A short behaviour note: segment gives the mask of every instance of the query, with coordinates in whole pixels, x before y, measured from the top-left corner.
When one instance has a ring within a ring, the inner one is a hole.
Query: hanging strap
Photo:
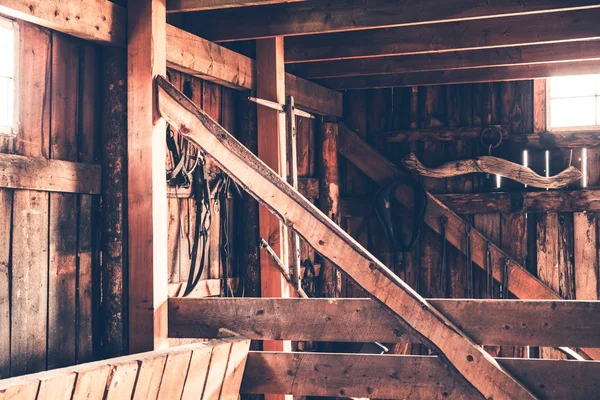
[[[447,254],[447,226],[448,220],[447,216],[440,216],[440,222],[442,239],[441,246],[440,271],[440,281],[441,295],[445,297],[447,296],[447,260],[446,262]]]
[[[490,241],[488,240],[486,243],[485,272],[486,270],[486,298],[491,299],[493,298],[493,287],[494,283],[493,274],[493,264]]]
[[[507,299],[508,297],[509,274],[509,260],[508,258],[504,258],[503,266],[502,270],[501,289],[501,298],[503,299]]]
[[[387,238],[392,245],[397,251],[406,252],[410,251],[416,243],[424,220],[427,207],[427,194],[420,184],[409,176],[405,176],[393,180],[382,186],[375,195],[375,211],[378,219],[384,229]],[[407,244],[401,238],[401,233],[397,232],[392,213],[392,197],[398,187],[403,184],[408,184],[412,186],[413,190],[413,202],[414,206],[412,236]]]

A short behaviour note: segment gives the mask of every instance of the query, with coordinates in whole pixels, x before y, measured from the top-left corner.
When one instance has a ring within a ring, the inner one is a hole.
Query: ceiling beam
[[[429,85],[506,81],[524,80],[560,76],[590,74],[600,73],[600,61],[596,60],[589,61],[550,63],[483,68],[421,72],[401,74],[390,74],[321,79],[316,82],[335,90],[415,86]]]
[[[189,33],[171,25],[167,25],[167,63],[168,67],[239,90],[256,90],[256,70],[255,61],[250,58],[209,41]],[[342,94],[288,73],[285,77],[286,95],[292,95],[298,107],[320,115],[326,115],[338,117],[342,117]]]
[[[477,20],[454,22],[438,24],[342,33],[293,37],[286,39],[286,63],[292,63],[389,56],[489,48],[515,46],[579,40],[600,39],[600,33],[597,28],[597,22],[600,18],[600,8],[591,9]]]
[[[385,74],[393,74],[488,67],[531,64],[553,62],[592,60],[600,60],[600,40],[567,42],[536,45],[447,52],[373,58],[368,58],[310,63],[291,64],[287,66],[287,71],[309,79]]]
[[[438,357],[422,356],[314,353],[267,353],[250,351],[242,383],[241,393],[288,393],[296,396],[355,397],[359,398],[422,399],[477,399],[482,397],[453,377]],[[597,398],[597,378],[600,374],[600,362],[586,361],[498,358],[497,362],[514,374],[516,378],[533,389],[538,398],[580,400]]]
[[[262,38],[280,35],[289,36],[351,31],[377,28],[427,24],[452,21],[554,11],[558,10],[599,7],[598,1],[588,0],[533,0],[525,2],[512,0],[471,1],[457,0],[405,0],[399,1],[377,0],[346,0],[325,2],[313,1],[302,3],[244,9],[224,10],[193,15],[186,19],[186,28],[191,29],[198,35],[214,41],[225,41]]]
[[[277,4],[300,2],[305,0],[167,0],[167,13],[203,11],[221,9],[246,7],[251,6]]]
[[[106,0],[72,1],[68,2],[61,0],[31,1],[27,0],[0,0],[0,14],[25,21],[84,39],[104,44],[121,47],[126,47],[126,9]]]

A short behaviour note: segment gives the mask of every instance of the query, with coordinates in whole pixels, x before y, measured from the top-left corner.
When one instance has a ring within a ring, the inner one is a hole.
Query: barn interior
[[[313,398],[410,399],[596,399],[600,388],[600,27],[600,2],[585,0],[144,0],[0,0],[0,399],[167,399],[282,400]]]

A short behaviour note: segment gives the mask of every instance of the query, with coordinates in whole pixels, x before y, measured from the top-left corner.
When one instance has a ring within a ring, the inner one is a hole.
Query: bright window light
[[[18,132],[18,108],[17,97],[18,83],[16,78],[18,75],[18,25],[12,21],[0,18],[0,123],[0,135],[8,135],[15,136]]]
[[[593,75],[583,75],[575,76],[555,77],[548,79],[548,131],[576,129],[574,130],[580,130],[591,128],[597,129],[600,124],[600,74]]]

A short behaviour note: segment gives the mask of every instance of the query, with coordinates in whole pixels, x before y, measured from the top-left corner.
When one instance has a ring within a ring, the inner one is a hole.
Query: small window
[[[547,91],[548,97],[548,114],[547,127],[549,131],[598,129],[600,125],[600,74],[595,75],[586,75],[559,77],[555,77],[548,79]]]
[[[18,58],[19,42],[18,27],[17,23],[6,19],[0,18],[0,122],[0,135],[4,135],[15,136],[18,132]]]

